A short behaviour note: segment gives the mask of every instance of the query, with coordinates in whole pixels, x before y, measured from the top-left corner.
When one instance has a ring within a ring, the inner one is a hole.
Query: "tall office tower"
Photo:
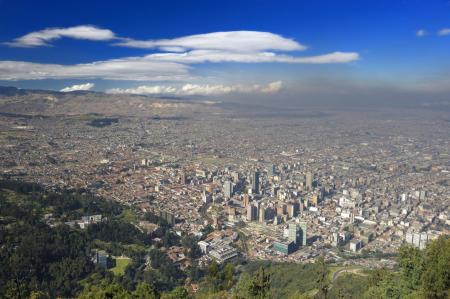
[[[225,197],[227,198],[231,198],[231,197],[233,193],[233,186],[231,181],[225,181],[224,185],[223,186],[223,192]]]
[[[257,216],[258,208],[256,206],[252,205],[248,205],[247,208],[247,219],[248,221],[252,221],[256,220]]]
[[[249,195],[245,194],[243,197],[243,201],[244,207],[247,207],[249,205],[250,201]]]
[[[299,203],[299,211],[300,215],[302,215],[304,211],[304,204],[300,198]]]
[[[298,202],[294,202],[293,204],[294,208],[294,213],[293,217],[296,217],[297,216],[299,212],[300,204]]]
[[[286,181],[286,177],[287,177],[285,172],[283,170],[281,173],[280,171],[279,177],[281,182],[285,182]]]
[[[187,184],[187,178],[185,172],[183,172],[185,171],[181,172],[180,177],[180,183],[183,184]]]
[[[277,206],[276,209],[276,215],[277,215],[281,216],[286,214],[286,205],[279,205],[281,206]]]
[[[422,190],[419,192],[419,198],[420,200],[424,200],[425,199],[427,194],[426,195],[426,191]]]
[[[231,175],[232,179],[234,183],[238,183],[239,181],[239,173],[237,172],[232,172]]]
[[[260,184],[259,180],[260,174],[258,171],[256,171],[253,173],[252,180],[252,191],[255,193],[259,193],[260,189]]]
[[[308,171],[306,174],[306,188],[309,190],[313,189],[312,188],[312,173]]]
[[[270,177],[274,176],[275,172],[275,165],[271,164],[270,163],[267,167],[267,172],[269,177]]]
[[[305,222],[301,222],[299,223],[300,229],[300,242],[299,242],[301,246],[306,246],[307,242],[307,223]]]
[[[355,223],[355,212],[356,214],[355,209],[353,209],[353,210],[350,214],[350,223]]]
[[[290,225],[289,223],[288,234],[288,240],[297,244],[298,246],[299,241],[301,241],[299,237],[299,229],[297,225],[298,224],[292,223]]]
[[[287,213],[290,218],[296,217],[298,214],[299,204],[295,202],[293,203],[288,203],[287,206]]]
[[[279,189],[280,188],[274,185],[271,186],[271,192],[270,190],[271,196],[276,196],[277,194],[277,192]]]
[[[259,209],[259,222],[261,222],[261,223],[265,221],[266,217],[266,207],[262,206]]]
[[[310,196],[310,200],[309,201],[315,206],[317,206],[319,202],[319,199],[318,194],[314,193]]]
[[[202,197],[202,201],[206,204],[210,203],[211,201],[212,203],[212,196],[204,190],[203,189]]]

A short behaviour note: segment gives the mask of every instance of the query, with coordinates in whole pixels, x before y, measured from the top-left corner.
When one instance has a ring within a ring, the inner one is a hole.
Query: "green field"
[[[122,257],[117,257],[116,259],[115,257],[116,265],[116,266],[110,269],[115,275],[123,275],[125,271],[125,269],[131,261],[131,259],[130,258]]]

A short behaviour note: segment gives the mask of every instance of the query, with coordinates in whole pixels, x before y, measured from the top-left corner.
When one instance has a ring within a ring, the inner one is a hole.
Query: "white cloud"
[[[0,61],[0,80],[26,80],[49,79],[84,78],[84,79],[97,78],[115,80],[152,81],[184,81],[194,79],[189,73],[190,64],[209,62],[226,62],[259,63],[267,62],[316,64],[335,63],[346,63],[360,59],[358,53],[335,52],[323,55],[304,57],[295,57],[267,52],[259,53],[237,53],[218,51],[198,50],[185,53],[167,53],[153,54],[142,57],[129,57],[83,64],[67,65],[34,63],[19,61]]]
[[[115,38],[115,34],[111,30],[98,28],[98,27],[87,25],[78,26],[66,28],[49,28],[42,30],[29,33],[21,37],[15,39],[11,42],[7,42],[6,44],[13,47],[28,47],[49,46],[48,42],[65,37],[68,38],[81,39],[97,41],[101,41],[110,40]]]
[[[26,80],[49,79],[84,78],[84,79],[97,78],[115,80],[154,81],[170,80],[175,81],[192,79],[188,72],[189,67],[179,63],[160,61],[154,61],[141,57],[129,57],[127,58],[101,61],[85,64],[66,65],[54,64],[45,64],[16,61],[0,61],[0,80]]]
[[[314,56],[306,57],[297,57],[292,59],[293,61],[291,62],[302,63],[316,64],[339,63],[348,63],[354,61],[359,60],[359,54],[355,52],[341,52],[337,51],[332,53]]]
[[[269,94],[279,92],[282,88],[282,81],[276,81],[265,85],[260,85],[256,84],[252,85],[243,85],[239,84],[233,85],[224,85],[220,84],[216,85],[186,84],[179,87],[169,86],[139,86],[135,88],[124,89],[116,88],[108,90],[107,93],[120,94],[135,94],[158,95],[170,95],[185,96],[196,95],[213,96],[224,95],[234,93],[256,93]]]
[[[96,85],[93,83],[86,83],[84,84],[74,85],[66,87],[60,90],[62,92],[82,91],[92,90],[91,89]]]
[[[422,29],[420,29],[416,31],[416,36],[419,37],[424,37],[426,34],[427,36],[427,34],[426,30]]]
[[[164,52],[147,55],[146,58],[156,60],[169,61],[188,64],[192,64],[208,62],[234,62],[251,63],[268,62],[291,63],[345,63],[357,60],[359,59],[359,54],[354,52],[335,52],[322,55],[306,57],[298,57],[275,53],[274,51],[293,51],[306,50],[305,46],[293,40],[269,32],[247,31],[231,31],[227,32],[215,32],[211,33],[187,36],[173,39],[151,40],[143,41],[127,39],[115,44],[122,46],[141,48],[158,48]]]
[[[275,93],[281,90],[282,88],[282,81],[276,81],[269,83],[269,84],[261,89],[261,92],[266,93]]]
[[[358,60],[359,58],[359,54],[355,52],[335,52],[327,54],[315,56],[296,57],[287,55],[282,55],[271,52],[236,52],[216,50],[194,50],[189,52],[179,53],[159,53],[147,55],[146,58],[161,61],[169,61],[181,63],[192,64],[208,62],[218,63],[219,62],[230,62],[253,63],[273,62],[284,63],[307,63],[311,64],[336,63],[346,63]]]
[[[68,78],[85,79],[97,78],[113,80],[158,81],[184,81],[193,79],[189,72],[192,64],[228,62],[249,63],[302,63],[307,64],[348,63],[359,59],[359,54],[355,52],[335,52],[319,55],[298,57],[300,56],[283,54],[279,52],[306,50],[305,46],[295,41],[269,32],[243,31],[216,32],[204,34],[193,35],[170,39],[140,41],[118,37],[110,30],[87,25],[67,28],[51,28],[33,32],[18,38],[8,44],[12,46],[23,47],[33,47],[49,45],[52,40],[68,37],[77,39],[100,40],[121,40],[117,45],[145,48],[158,48],[160,52],[138,57],[127,57],[89,63],[68,65],[35,63],[20,61],[0,61],[0,80],[64,79]]]
[[[159,94],[176,94],[178,90],[177,88],[169,86],[148,86],[142,85],[144,86],[139,86],[135,88],[124,89],[116,88],[111,89],[107,90],[108,93],[121,94],[146,94],[150,95]]]
[[[438,35],[441,36],[443,36],[450,35],[450,28],[445,28],[441,29],[439,32],[438,30]]]
[[[241,52],[251,52],[269,50],[289,51],[300,50],[305,50],[306,47],[291,39],[286,38],[279,35],[268,32],[250,31],[230,31],[226,32],[217,32],[186,36],[173,39],[148,40],[144,41],[141,40],[127,39],[115,45],[138,48],[160,48],[167,49],[167,47],[175,47],[179,49],[178,53],[183,49],[196,49],[219,50],[223,50]]]

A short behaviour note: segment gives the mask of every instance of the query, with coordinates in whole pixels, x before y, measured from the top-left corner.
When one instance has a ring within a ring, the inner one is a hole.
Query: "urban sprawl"
[[[347,112],[302,114],[297,117],[226,113],[211,105],[211,112],[189,113],[184,116],[118,116],[101,118],[97,115],[66,115],[23,117],[5,114],[0,117],[2,154],[0,158],[0,171],[5,176],[36,182],[52,188],[74,188],[88,190],[96,195],[124,203],[139,212],[151,212],[167,220],[177,231],[197,235],[210,225],[214,230],[199,243],[205,264],[212,259],[223,262],[238,256],[275,261],[303,262],[314,261],[320,254],[331,260],[374,267],[391,265],[394,260],[389,258],[404,241],[423,249],[427,242],[449,232],[450,216],[450,145],[448,124],[428,117],[366,117],[365,113]],[[84,226],[93,221],[101,221],[101,215],[87,216],[77,224]],[[156,229],[154,224],[142,220],[138,225],[145,230]]]

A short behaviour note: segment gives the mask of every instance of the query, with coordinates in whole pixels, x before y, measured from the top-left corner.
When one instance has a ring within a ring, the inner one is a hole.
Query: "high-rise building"
[[[147,158],[145,158],[141,160],[141,165],[144,166],[148,166],[148,162],[149,162]]]
[[[260,181],[259,183],[260,173],[257,171],[256,170],[253,174],[252,179],[252,191],[255,193],[259,193],[260,189]]]
[[[180,183],[184,185],[187,184],[187,178],[185,172],[183,172],[185,171],[181,172],[180,177]]]
[[[302,200],[300,198],[299,203],[299,213],[302,214],[304,213],[304,204]]]
[[[233,194],[233,185],[231,181],[225,181],[224,185],[223,186],[223,192],[225,197],[227,198],[231,198]]]
[[[228,220],[232,222],[233,221],[235,220],[236,213],[236,209],[230,206],[228,209]]]
[[[406,234],[406,242],[417,247],[421,249],[425,248],[428,241],[428,235],[426,232],[418,233],[412,232],[414,233],[409,232],[407,233]]]
[[[202,194],[202,201],[206,204],[210,203],[211,201],[212,203],[212,196],[204,190]]]
[[[261,223],[265,221],[266,217],[266,207],[262,206],[259,209],[259,222],[261,222]]]
[[[313,181],[312,173],[308,171],[306,174],[306,188],[309,190],[313,189],[312,188],[312,179]]]
[[[269,177],[270,177],[274,176],[275,172],[275,165],[271,164],[270,163],[267,167],[267,173]]]
[[[243,203],[244,207],[247,207],[249,205],[250,201],[249,195],[245,194],[243,197]]]
[[[250,221],[255,221],[257,217],[258,212],[258,208],[256,206],[252,205],[248,205],[247,208],[247,220]]]
[[[279,204],[281,205],[277,206],[276,210],[276,214],[281,216],[286,214],[287,210],[287,206],[284,204]]]
[[[292,217],[296,217],[298,214],[299,206],[300,205],[296,202],[292,203],[289,203],[287,206],[287,212],[288,216],[292,218]]]
[[[302,246],[306,246],[307,244],[307,223],[305,222],[301,222],[299,223],[300,229],[300,240],[299,245]]]
[[[426,195],[426,191],[423,190],[419,192],[419,198],[420,200],[424,200],[425,199],[427,194]]]
[[[240,178],[239,175],[239,173],[237,172],[232,172],[231,175],[232,179],[234,183],[238,183]]]
[[[272,248],[276,251],[284,254],[287,255],[295,251],[296,250],[296,246],[295,243],[291,242],[274,242]]]
[[[317,206],[319,202],[319,198],[318,194],[315,193],[310,196],[310,200],[309,201],[315,206]]]
[[[352,240],[349,245],[350,251],[351,249],[354,253],[355,252],[362,248],[362,241],[360,240]]]
[[[290,223],[292,224],[289,224],[288,233],[288,239],[290,242],[294,242],[296,244],[300,241],[299,230],[298,225],[294,223]]]

